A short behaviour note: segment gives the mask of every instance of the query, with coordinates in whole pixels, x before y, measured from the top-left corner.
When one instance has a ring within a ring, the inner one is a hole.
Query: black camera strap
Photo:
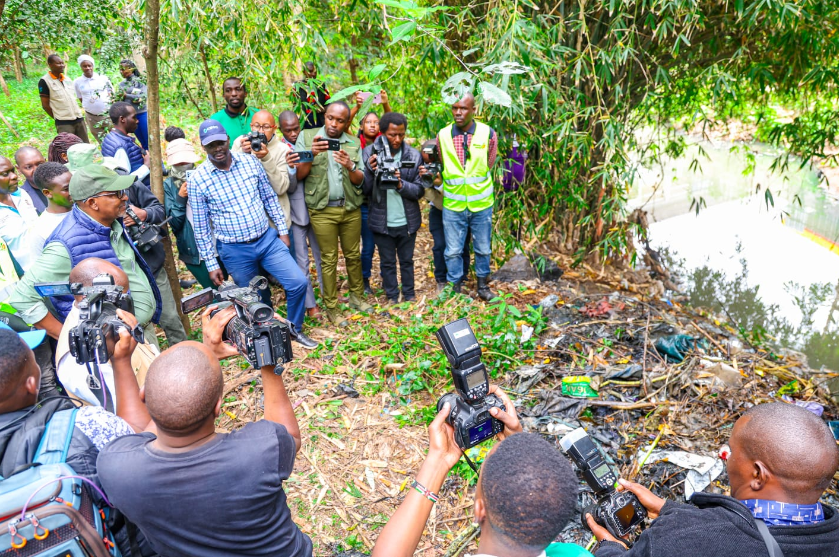
[[[473,471],[477,474],[479,474],[479,469],[477,465],[469,458],[466,452],[461,449],[463,456],[467,463]]]
[[[93,369],[91,369],[91,362],[86,363],[88,372],[87,385],[93,395],[99,403],[99,405],[109,412],[115,413],[114,401],[114,397],[108,392],[104,377],[99,367],[98,363],[94,359],[93,363]]]
[[[770,557],[783,557],[783,554],[777,542],[769,531],[768,527],[763,520],[756,518],[754,520],[755,525],[763,540],[767,548]]]

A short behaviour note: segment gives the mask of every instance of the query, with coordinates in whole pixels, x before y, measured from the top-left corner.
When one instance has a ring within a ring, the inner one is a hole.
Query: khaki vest
[[[311,210],[321,210],[325,208],[329,200],[328,165],[328,151],[314,157],[310,172],[305,181],[305,200],[307,207]],[[350,180],[348,171],[344,169],[342,173],[343,177],[343,188],[345,195],[345,203],[344,210],[353,211],[361,206],[364,200],[360,185],[353,185]],[[357,138],[352,138],[352,141],[341,144],[341,148],[354,160],[358,155],[360,148]],[[319,129],[308,129],[303,131],[305,144],[310,151],[312,142]]]
[[[470,157],[466,161],[466,168],[463,167],[456,152],[452,136],[453,125],[449,125],[438,133],[439,148],[443,162],[443,208],[453,211],[460,212],[468,209],[472,212],[478,212],[494,206],[493,184],[488,165],[490,127],[476,121],[476,129],[469,148]]]
[[[63,81],[53,78],[49,72],[42,77],[49,89],[49,101],[53,114],[54,120],[75,120],[82,117],[82,113],[80,108],[77,103],[73,82],[74,81],[66,77]]]

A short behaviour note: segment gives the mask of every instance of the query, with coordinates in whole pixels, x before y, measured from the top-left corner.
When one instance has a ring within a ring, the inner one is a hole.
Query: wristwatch
[[[357,170],[358,168],[357,163],[355,162],[353,162],[353,164],[352,168],[349,169],[349,172],[353,172]]]

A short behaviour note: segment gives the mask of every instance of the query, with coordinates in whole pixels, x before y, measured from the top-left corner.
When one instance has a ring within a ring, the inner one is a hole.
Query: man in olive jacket
[[[344,257],[350,285],[349,303],[351,307],[364,312],[370,311],[373,307],[364,300],[362,272],[359,247],[360,243],[361,219],[359,208],[363,198],[361,189],[364,176],[361,166],[361,153],[358,139],[343,132],[351,114],[346,102],[338,101],[327,106],[324,127],[302,131],[295,146],[295,151],[311,151],[314,156],[313,162],[300,162],[297,152],[290,152],[287,159],[290,168],[296,168],[297,180],[305,180],[305,199],[310,215],[310,221],[321,250],[323,287],[322,293],[327,315],[334,325],[347,327],[348,323],[338,306],[337,285],[337,266],[339,241]],[[340,150],[329,150],[329,140],[339,141]]]
[[[414,250],[417,231],[421,225],[422,217],[418,201],[424,194],[424,189],[420,183],[420,176],[425,173],[420,152],[404,142],[407,126],[407,118],[400,113],[390,112],[383,115],[379,123],[381,134],[363,153],[365,164],[363,192],[369,199],[368,224],[379,252],[382,281],[386,295],[391,303],[398,303],[400,293],[396,270],[396,264],[398,258],[402,284],[402,295],[405,302],[415,300],[414,285]],[[399,167],[395,172],[398,181],[394,183],[384,182],[376,177],[377,165],[386,158],[389,151],[393,164]]]

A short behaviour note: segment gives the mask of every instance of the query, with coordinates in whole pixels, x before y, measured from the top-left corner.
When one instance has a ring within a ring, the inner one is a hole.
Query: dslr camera
[[[147,253],[162,240],[163,236],[162,228],[172,217],[168,218],[160,224],[154,224],[141,221],[129,204],[126,207],[126,214],[134,220],[135,224],[127,227],[127,232],[138,249],[143,253]]]
[[[596,522],[607,529],[615,538],[621,538],[629,533],[648,516],[646,510],[634,494],[627,491],[617,492],[617,477],[584,429],[578,428],[566,434],[559,442],[564,452],[574,463],[581,472],[585,481],[594,492],[596,502],[584,508],[581,518],[583,527],[588,528],[585,514],[591,514]]]
[[[427,171],[427,173],[421,176],[422,185],[426,188],[430,188],[433,187],[433,183],[436,176],[442,173],[442,165],[440,161],[439,150],[436,144],[424,146],[421,152],[428,157],[429,162],[424,164]]]
[[[263,147],[269,141],[264,133],[252,131],[247,134],[247,137],[250,141],[251,148],[252,152],[260,151]]]
[[[375,173],[375,177],[378,187],[382,189],[397,189],[400,180],[395,173],[402,168],[414,168],[416,163],[410,162],[397,163],[391,153],[389,143],[386,139],[382,138],[382,142],[384,146],[382,149],[373,149],[377,157],[377,167]]]
[[[115,285],[113,277],[106,273],[95,276],[90,287],[85,287],[80,283],[41,283],[34,286],[40,296],[57,296],[61,295],[82,296],[78,304],[79,312],[79,323],[69,331],[69,351],[79,364],[108,362],[110,357],[107,344],[108,339],[116,342],[119,328],[127,328],[138,343],[144,343],[144,332],[139,324],[132,329],[115,314],[118,308],[130,313],[134,313],[133,297],[123,291],[123,287]]]
[[[504,402],[495,395],[489,393],[489,383],[487,371],[481,360],[481,348],[469,324],[467,319],[460,319],[441,327],[435,334],[450,364],[455,393],[447,393],[438,400],[437,407],[438,413],[447,401],[450,405],[450,413],[446,420],[454,429],[456,442],[464,451],[500,433],[505,428],[501,421],[491,416],[490,410],[493,406],[505,411]]]
[[[252,279],[247,287],[239,287],[231,281],[224,282],[217,290],[207,288],[193,295],[183,298],[181,303],[182,311],[185,314],[217,302],[221,308],[232,304],[237,313],[226,326],[223,336],[223,340],[232,342],[253,367],[257,369],[270,365],[274,365],[274,372],[279,375],[283,372],[283,364],[292,361],[291,331],[289,325],[275,319],[273,309],[261,302],[259,291],[268,288],[268,281],[263,276],[257,276]]]

